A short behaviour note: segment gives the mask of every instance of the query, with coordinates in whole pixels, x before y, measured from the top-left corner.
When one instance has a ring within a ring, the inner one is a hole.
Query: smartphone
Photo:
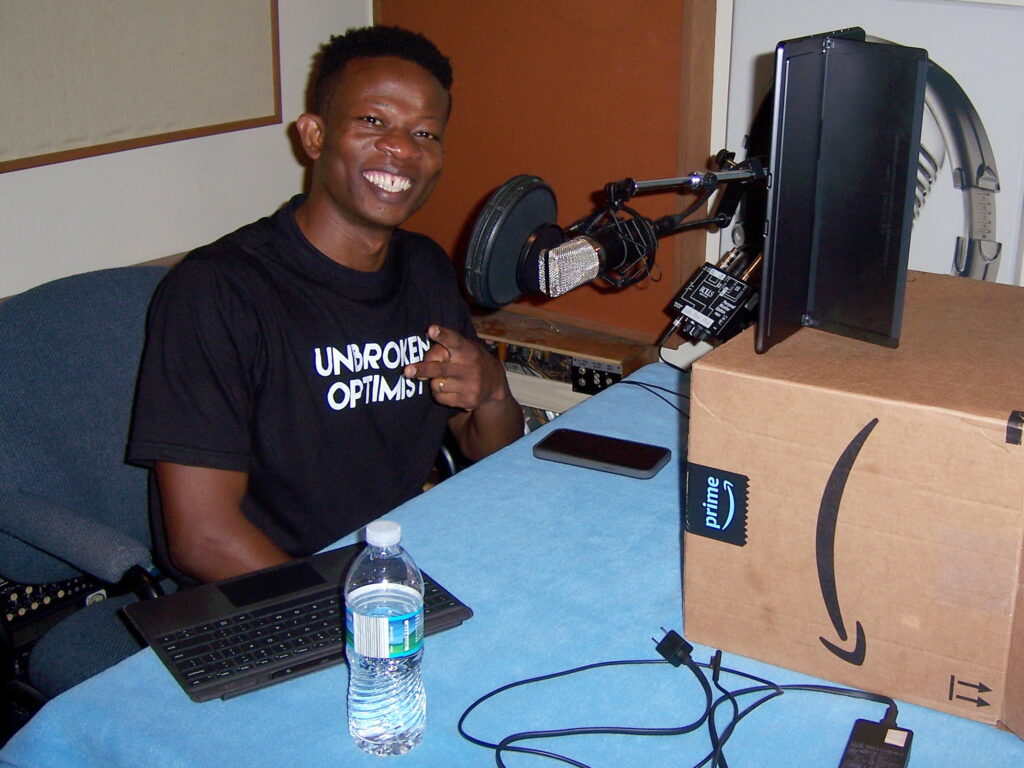
[[[664,447],[565,428],[557,428],[534,445],[533,452],[537,458],[644,479],[652,477],[667,463],[671,456],[671,451]]]

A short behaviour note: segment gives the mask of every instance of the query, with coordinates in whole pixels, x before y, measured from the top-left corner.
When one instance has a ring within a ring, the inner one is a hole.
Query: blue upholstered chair
[[[147,502],[147,471],[124,463],[137,369],[143,343],[146,311],[154,288],[168,269],[162,267],[128,267],[102,270],[56,280],[0,302],[0,578],[31,586],[84,578],[112,597],[39,622],[32,633],[32,616],[46,614],[42,587],[34,587],[39,605],[12,621],[34,637],[27,655],[27,681],[9,621],[5,627],[8,695],[29,683],[46,700],[141,648],[117,613],[126,602],[160,591],[151,579],[152,563]]]

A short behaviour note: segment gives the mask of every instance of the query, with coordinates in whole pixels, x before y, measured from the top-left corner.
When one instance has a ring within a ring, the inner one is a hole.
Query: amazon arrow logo
[[[873,429],[878,424],[878,419],[872,419],[852,440],[840,456],[830,475],[820,501],[816,537],[816,554],[819,583],[825,605],[839,641],[846,644],[849,638],[843,618],[836,584],[835,563],[835,535],[842,498],[849,475],[862,447]],[[841,659],[851,664],[859,666],[863,664],[866,652],[866,639],[861,622],[855,621],[856,639],[852,648],[848,650],[824,637],[819,638],[827,649]]]

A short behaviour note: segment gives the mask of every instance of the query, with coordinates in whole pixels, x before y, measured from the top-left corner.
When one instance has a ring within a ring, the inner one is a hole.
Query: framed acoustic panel
[[[277,2],[272,0],[2,0],[0,8],[0,173],[127,149],[281,122]]]

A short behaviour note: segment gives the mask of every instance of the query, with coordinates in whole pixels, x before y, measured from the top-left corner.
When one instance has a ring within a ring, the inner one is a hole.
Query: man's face
[[[400,225],[425,203],[439,178],[444,160],[443,137],[449,106],[449,95],[433,75],[416,63],[395,57],[374,57],[351,60],[344,68],[329,104],[320,117],[319,147],[309,154],[315,159],[314,181],[331,200],[337,213],[355,226],[389,229]]]

